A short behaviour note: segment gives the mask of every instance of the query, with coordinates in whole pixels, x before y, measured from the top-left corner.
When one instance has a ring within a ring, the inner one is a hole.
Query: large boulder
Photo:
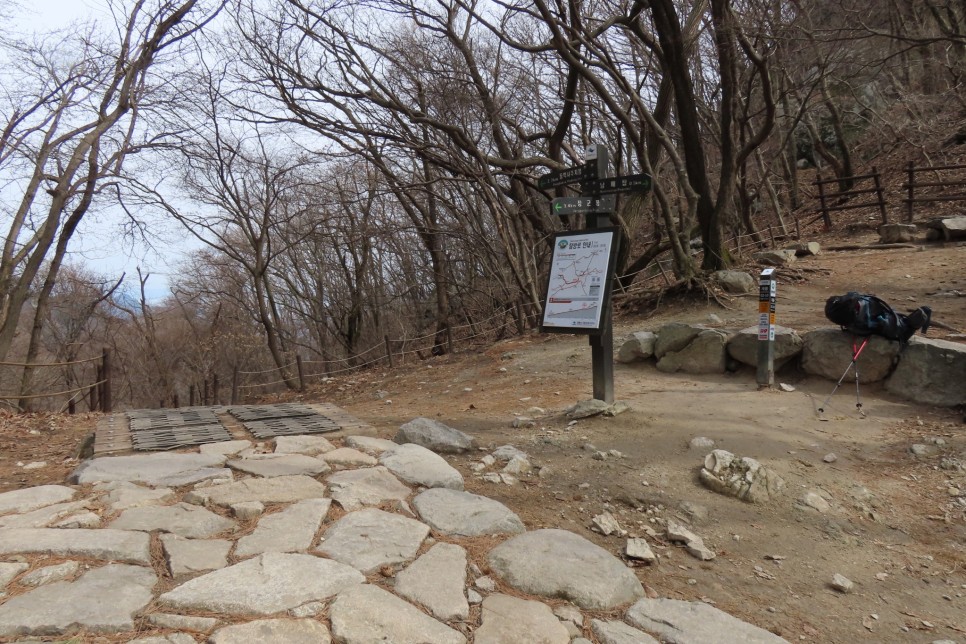
[[[806,373],[837,381],[847,369],[852,359],[853,340],[856,347],[860,346],[864,338],[857,338],[836,328],[822,328],[805,333],[803,338],[802,367]],[[876,382],[885,379],[891,371],[898,355],[901,344],[886,339],[880,336],[871,336],[868,343],[858,358],[859,382],[864,383]]]
[[[942,406],[953,406],[966,404],[966,345],[936,339],[914,336],[899,357],[898,365],[886,382],[886,389],[890,392],[918,402]]]
[[[737,294],[752,293],[756,291],[758,287],[758,282],[753,276],[743,271],[725,270],[715,271],[712,276],[713,280],[719,284],[725,292]]]
[[[752,326],[741,330],[729,340],[727,347],[728,355],[737,361],[756,368],[758,360],[758,326]],[[794,330],[786,327],[775,325],[774,358],[774,368],[778,369],[801,353],[803,345],[802,337]]]
[[[654,351],[657,338],[656,333],[645,331],[633,333],[621,346],[617,355],[617,361],[623,363],[628,363],[641,360],[646,360],[654,355]]]
[[[821,248],[819,242],[797,242],[799,243],[792,244],[786,247],[786,250],[795,251],[796,257],[811,256],[817,255],[821,253]]]
[[[753,254],[752,258],[759,263],[765,265],[781,267],[792,263],[796,261],[796,251],[792,250],[777,250],[769,250],[758,252]]]
[[[419,417],[400,426],[399,430],[392,440],[396,443],[401,444],[412,443],[426,448],[437,453],[463,453],[472,447],[472,437],[466,434],[437,421],[423,417]]]
[[[912,241],[916,235],[917,227],[913,224],[908,224],[892,223],[890,224],[882,224],[878,230],[880,237],[880,243],[903,243]]]
[[[722,331],[714,329],[706,329],[701,331],[681,350],[666,353],[657,363],[657,369],[668,374],[679,371],[692,374],[724,373],[726,366],[726,348],[728,340],[728,334]]]
[[[685,348],[698,334],[707,329],[705,325],[697,325],[674,322],[663,325],[659,330],[657,339],[654,348],[654,356],[659,360],[666,354],[670,352],[676,352]]]

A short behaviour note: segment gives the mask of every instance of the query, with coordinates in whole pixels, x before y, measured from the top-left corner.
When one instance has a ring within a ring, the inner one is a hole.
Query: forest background
[[[740,260],[743,246],[766,246],[815,223],[813,203],[815,172],[840,179],[842,189],[873,166],[898,176],[906,164],[962,164],[966,139],[966,5],[952,0],[556,0],[285,0],[107,0],[97,19],[53,33],[0,33],[0,219],[5,235],[0,264],[0,389],[11,409],[60,409],[89,395],[102,351],[111,353],[114,404],[129,407],[207,401],[216,378],[254,394],[409,356],[420,359],[530,328],[539,316],[552,234],[583,222],[551,215],[550,199],[574,192],[539,190],[538,176],[580,163],[588,143],[608,146],[614,175],[648,172],[654,179],[650,193],[620,196],[611,222],[622,231],[615,294],[627,299],[653,279],[690,286]],[[149,274],[102,274],[72,254],[79,227],[106,212],[124,213],[112,236],[152,244],[162,227],[174,224],[198,245],[170,279],[171,294],[158,301],[146,296]]]

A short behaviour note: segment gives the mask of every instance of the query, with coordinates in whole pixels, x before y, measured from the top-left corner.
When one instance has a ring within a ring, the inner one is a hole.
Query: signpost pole
[[[760,389],[774,387],[774,359],[775,319],[777,287],[773,268],[768,268],[761,271],[759,287],[759,312],[757,370],[757,382]]]
[[[612,322],[612,307],[610,298],[605,298],[601,314],[602,330],[600,334],[588,336],[592,355],[593,389],[594,398],[609,403],[614,403],[614,360]],[[603,145],[590,145],[587,150],[586,159],[587,163],[594,162],[595,171],[594,180],[607,178],[608,166],[608,150]],[[593,229],[610,226],[608,213],[593,211],[586,214],[586,228]]]

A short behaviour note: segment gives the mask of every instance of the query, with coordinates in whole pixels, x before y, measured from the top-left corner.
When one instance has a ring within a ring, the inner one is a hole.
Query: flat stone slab
[[[330,644],[331,638],[328,629],[319,622],[309,619],[265,619],[223,627],[211,635],[207,640],[208,644]]]
[[[143,532],[112,529],[71,529],[39,528],[37,529],[10,529],[0,530],[0,555],[11,554],[45,554],[66,557],[81,557],[146,565],[150,565],[150,536]]]
[[[158,578],[149,568],[120,564],[110,564],[86,573],[74,582],[55,582],[10,599],[0,607],[0,636],[53,635],[67,634],[80,629],[90,633],[110,633],[127,631],[134,629],[134,614],[146,606],[153,598],[152,589]]]
[[[434,488],[417,495],[413,500],[413,505],[422,520],[435,529],[450,535],[463,536],[476,536],[507,533],[515,534],[524,532],[526,528],[518,516],[501,503],[492,499],[462,491],[439,488]]]
[[[57,485],[43,485],[40,486],[11,491],[0,494],[0,514],[15,513],[23,513],[56,504],[72,500],[77,492],[73,488]]]
[[[330,497],[347,511],[353,511],[369,506],[374,506],[393,501],[404,503],[412,491],[409,487],[400,482],[386,467],[379,466],[368,468],[342,471],[331,475],[327,479]]]
[[[331,505],[331,499],[307,499],[293,504],[280,512],[261,516],[254,532],[239,539],[235,549],[235,557],[246,557],[267,552],[295,552],[307,550],[311,546],[315,536]]]
[[[364,582],[363,575],[347,565],[306,554],[266,553],[259,556],[191,580],[160,596],[159,603],[166,608],[187,611],[197,611],[244,615],[267,615],[294,608],[308,602],[324,600],[350,587]]]
[[[59,503],[19,514],[12,514],[0,517],[0,528],[37,528],[48,527],[53,522],[68,516],[85,508],[87,501],[74,501],[76,502]]]
[[[345,447],[333,450],[324,454],[320,457],[331,466],[354,467],[369,467],[377,465],[378,462],[376,458],[363,452],[352,448]]]
[[[394,449],[382,454],[379,458],[379,462],[390,470],[399,478],[405,482],[430,488],[441,487],[457,490],[463,490],[463,479],[459,472],[448,464],[442,457],[423,447],[413,444],[397,445]]]
[[[98,484],[97,489],[107,491],[102,499],[114,513],[130,508],[151,505],[159,505],[174,499],[175,495],[172,489],[166,487],[156,488],[147,487],[123,481]]]
[[[196,644],[196,640],[192,636],[185,633],[173,633],[168,635],[156,636],[150,636],[131,640],[126,644]]]
[[[370,644],[374,642],[391,642],[395,644],[464,644],[467,640],[461,633],[433,619],[415,607],[385,590],[369,584],[353,587],[340,593],[331,606],[329,615],[334,639],[341,644]]]
[[[329,465],[323,460],[302,454],[259,454],[247,458],[230,460],[227,464],[230,468],[257,476],[264,477],[274,477],[300,475],[313,476],[331,471]]]
[[[392,441],[384,439],[366,436],[350,436],[345,439],[346,446],[354,448],[376,456],[380,455],[384,452],[397,447],[397,444]]]
[[[77,573],[80,568],[80,563],[76,561],[69,561],[37,569],[23,576],[19,581],[20,585],[31,587],[37,587],[54,582],[63,581],[73,577]]]
[[[174,578],[182,577],[224,568],[228,565],[228,555],[233,544],[230,540],[210,539],[187,539],[174,534],[165,534],[160,537],[169,571]]]
[[[228,441],[222,441],[214,443],[203,444],[199,446],[199,453],[209,455],[213,454],[217,455],[230,456],[238,453],[253,446],[252,442],[248,440],[232,440]]]
[[[742,621],[716,608],[702,602],[690,602],[661,598],[659,599],[642,599],[628,609],[626,617],[630,623],[656,635],[663,641],[675,644],[702,644],[708,642],[731,641],[746,644],[788,644],[786,640],[765,630]]]
[[[69,477],[69,482],[77,484],[87,484],[108,481],[119,481],[142,482],[154,487],[186,485],[210,478],[217,478],[224,475],[222,466],[226,456],[218,454],[174,453],[162,452],[149,454],[95,458],[80,465]]]
[[[619,621],[607,621],[595,619],[591,621],[591,629],[594,635],[601,644],[661,644],[659,640],[655,639],[648,634]]]
[[[194,490],[185,495],[184,501],[200,505],[213,505],[227,507],[240,503],[254,501],[265,503],[289,503],[311,498],[323,498],[326,490],[325,485],[308,476],[285,476],[270,478],[255,478]]]
[[[489,596],[482,602],[482,625],[475,631],[474,644],[498,644],[536,642],[543,644],[570,644],[570,635],[567,629],[558,619],[547,605],[536,601],[526,600],[497,593]]]
[[[465,596],[467,556],[465,550],[458,545],[446,543],[438,543],[408,567],[396,575],[394,589],[396,593],[407,599],[426,607],[436,618],[444,621],[469,619],[469,605]]]
[[[170,506],[150,506],[127,509],[111,524],[112,528],[122,530],[134,530],[146,532],[158,531],[176,534],[183,537],[194,539],[203,539],[231,530],[236,526],[235,522],[214,513],[206,509],[185,503],[180,503]]]
[[[304,435],[297,435],[295,436],[280,436],[275,438],[275,446],[274,453],[279,454],[300,454],[312,456],[332,451],[337,448],[326,438],[320,436]]]
[[[402,425],[393,439],[394,443],[403,444],[410,443],[419,445],[437,453],[462,453],[472,448],[473,444],[472,437],[438,421],[423,417],[419,417]]]
[[[385,565],[405,562],[413,559],[424,539],[428,536],[430,527],[418,521],[372,508],[350,513],[330,526],[324,536],[324,542],[315,550],[339,562],[350,565],[364,573],[369,573]]]
[[[18,575],[27,570],[30,566],[29,564],[16,562],[0,562],[0,591]]]
[[[543,529],[530,532],[511,538],[489,552],[488,559],[492,570],[512,586],[524,592],[548,597],[568,599],[581,608],[596,610],[607,609],[633,601],[644,596],[643,587],[632,571],[621,561],[602,548],[571,532],[558,529]]]

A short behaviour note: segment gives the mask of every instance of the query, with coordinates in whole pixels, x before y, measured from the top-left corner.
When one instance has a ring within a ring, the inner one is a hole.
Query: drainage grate
[[[258,438],[269,438],[282,435],[296,435],[337,431],[341,428],[339,424],[332,420],[316,413],[311,416],[305,416],[282,418],[270,418],[262,420],[255,420],[244,422],[245,428]]]
[[[134,432],[175,427],[218,424],[219,420],[212,409],[168,410],[147,410],[127,412],[130,423],[130,430]]]
[[[242,422],[253,421],[260,421],[270,419],[299,417],[317,415],[317,411],[310,406],[298,403],[280,403],[273,405],[254,405],[231,407],[228,412]]]
[[[221,424],[216,423],[208,425],[202,425],[155,427],[131,432],[131,441],[134,449],[140,451],[165,450],[180,447],[225,441],[229,441],[232,437]]]

